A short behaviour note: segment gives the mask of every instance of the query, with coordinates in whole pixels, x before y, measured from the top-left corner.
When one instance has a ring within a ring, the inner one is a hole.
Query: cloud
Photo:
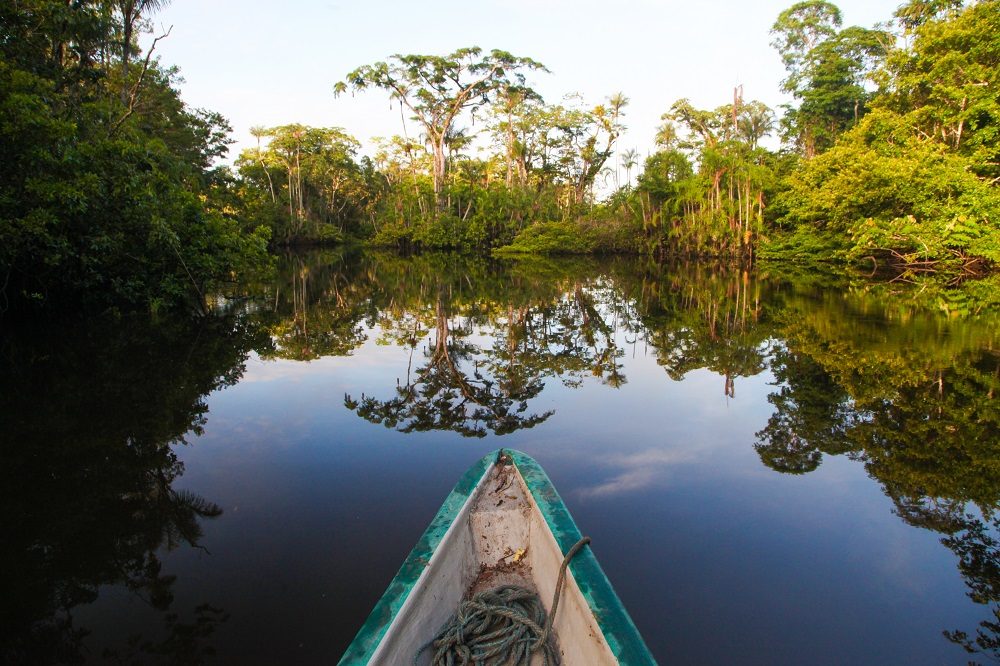
[[[604,463],[608,467],[621,470],[605,482],[589,488],[579,490],[578,494],[584,498],[605,497],[635,491],[666,480],[672,468],[692,462],[694,457],[692,452],[658,449],[649,449],[644,451],[611,457]]]

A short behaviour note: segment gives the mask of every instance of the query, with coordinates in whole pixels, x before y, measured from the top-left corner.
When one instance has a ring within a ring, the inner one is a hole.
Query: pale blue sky
[[[379,90],[335,99],[331,87],[350,70],[396,53],[446,53],[463,46],[502,49],[543,62],[553,73],[532,76],[537,88],[549,102],[559,101],[565,93],[580,92],[592,104],[619,90],[632,99],[625,120],[629,130],[619,143],[620,150],[634,147],[646,154],[662,114],[677,98],[686,97],[700,107],[715,107],[731,100],[734,85],[743,84],[745,99],[757,99],[775,107],[784,100],[778,89],[784,70],[767,34],[777,15],[795,0],[678,2],[646,0],[625,0],[615,3],[592,0],[485,0],[475,1],[439,0],[350,2],[319,0],[176,0],[154,19],[157,25],[173,25],[173,33],[157,47],[165,63],[178,65],[185,80],[181,90],[190,105],[218,110],[230,119],[237,141],[233,155],[252,142],[248,128],[298,122],[316,126],[340,126],[366,143],[370,137],[401,134],[400,114]],[[845,0],[838,2],[847,25],[869,26],[888,19],[902,0]]]

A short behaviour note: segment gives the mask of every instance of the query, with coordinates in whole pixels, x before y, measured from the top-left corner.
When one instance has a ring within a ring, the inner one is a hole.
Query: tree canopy
[[[447,168],[447,144],[459,116],[466,111],[473,113],[502,94],[509,99],[513,92],[527,98],[534,93],[527,87],[524,70],[545,70],[544,66],[530,58],[514,56],[508,52],[494,49],[485,55],[480,47],[465,47],[445,56],[425,55],[395,55],[388,61],[363,66],[347,74],[346,79],[335,86],[335,92],[339,94],[349,89],[362,90],[372,87],[386,90],[390,97],[406,107],[424,130],[434,156],[432,172],[434,193],[440,196]]]
[[[267,267],[267,231],[244,228],[220,204],[227,175],[214,161],[227,153],[229,124],[217,113],[188,107],[176,91],[176,71],[161,66],[154,56],[155,45],[170,32],[155,37],[140,61],[133,58],[141,52],[134,38],[142,20],[165,3],[151,0],[118,2],[36,0],[4,4],[0,12],[0,151],[5,156],[0,162],[0,309],[29,309],[36,305],[74,309],[185,307],[197,311],[206,309],[208,290],[222,287],[237,276]]]
[[[417,134],[376,138],[369,152],[344,127],[295,124],[252,128],[257,145],[243,150],[231,168],[221,164],[231,142],[227,120],[215,112],[187,107],[177,92],[178,74],[154,55],[171,30],[149,34],[149,16],[167,3],[159,0],[30,1],[0,8],[6,37],[0,44],[0,214],[0,308],[46,305],[205,309],[211,294],[268,265],[265,247],[364,240],[378,246],[508,253],[640,253],[655,257],[684,256],[834,260],[907,271],[984,271],[1000,262],[1000,97],[999,1],[913,0],[897,10],[892,22],[871,27],[845,26],[838,6],[824,0],[801,1],[778,14],[770,33],[787,73],[782,85],[793,103],[774,110],[736,85],[730,103],[701,109],[682,97],[666,109],[650,155],[621,144],[629,99],[622,91],[594,101],[573,93],[556,102],[543,100],[527,77],[547,70],[537,60],[469,46],[444,55],[400,54],[359,67],[334,86],[335,94],[380,89],[422,129]]]

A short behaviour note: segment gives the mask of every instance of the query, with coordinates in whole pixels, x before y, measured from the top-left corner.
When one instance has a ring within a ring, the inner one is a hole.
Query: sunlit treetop
[[[421,124],[434,153],[434,193],[440,193],[446,166],[446,140],[460,114],[469,109],[474,114],[477,109],[492,102],[500,95],[510,95],[512,91],[528,92],[525,71],[548,71],[543,65],[529,58],[514,56],[508,52],[495,49],[486,54],[478,47],[466,47],[444,56],[394,54],[389,60],[362,66],[347,74],[346,78],[333,87],[337,96],[351,89],[359,91],[374,87],[388,91],[391,98],[397,100],[413,114],[413,119]]]

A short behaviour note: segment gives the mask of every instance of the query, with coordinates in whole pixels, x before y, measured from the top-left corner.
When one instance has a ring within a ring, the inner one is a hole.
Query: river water
[[[653,653],[662,664],[965,663],[997,656],[1000,600],[1000,334],[998,313],[982,306],[996,286],[991,282],[953,288],[941,281],[874,281],[781,265],[744,270],[706,263],[663,265],[637,260],[539,259],[507,264],[447,255],[408,257],[327,252],[284,257],[274,282],[241,287],[238,298],[218,298],[218,315],[196,323],[109,316],[81,324],[7,330],[3,336],[0,483],[5,583],[0,633],[6,663],[332,663],[339,657],[457,479],[479,457],[501,446],[533,455],[548,473]]]

